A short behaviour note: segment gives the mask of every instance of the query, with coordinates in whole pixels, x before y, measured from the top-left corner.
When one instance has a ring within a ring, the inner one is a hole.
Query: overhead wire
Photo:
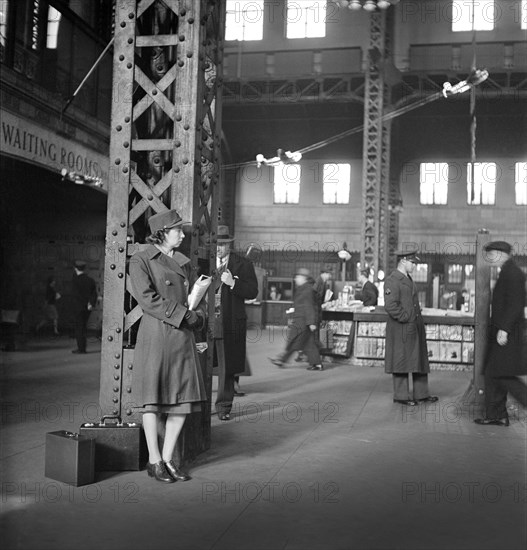
[[[340,133],[310,145],[298,150],[302,155],[324,147],[345,138],[363,131],[365,125],[362,125],[346,130]],[[392,111],[388,112],[381,117],[382,122],[383,121],[391,120],[401,115],[411,111],[426,104],[441,98],[443,96],[442,92],[436,92],[413,103],[403,106]],[[257,163],[253,160],[244,162],[223,165],[223,169],[237,168],[252,165]]]

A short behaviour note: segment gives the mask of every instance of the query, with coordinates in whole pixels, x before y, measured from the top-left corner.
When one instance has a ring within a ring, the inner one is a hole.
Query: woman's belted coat
[[[177,405],[176,404],[197,402],[206,400],[205,388],[193,331],[188,327],[184,318],[187,308],[189,290],[194,282],[189,259],[179,252],[174,253],[173,257],[169,257],[153,245],[148,245],[145,249],[134,254],[130,261],[129,271],[133,294],[143,311],[134,353],[133,370],[133,398],[139,408],[147,404]]]

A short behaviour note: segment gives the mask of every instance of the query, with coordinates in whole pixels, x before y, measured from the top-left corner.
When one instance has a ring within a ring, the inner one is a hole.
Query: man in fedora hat
[[[420,402],[436,402],[438,398],[429,394],[428,381],[429,366],[425,327],[421,312],[416,286],[411,277],[416,264],[420,261],[415,248],[407,250],[397,250],[395,254],[397,258],[397,268],[387,277],[384,287],[385,310],[388,314],[385,342],[385,372],[392,374],[394,391],[393,402],[415,407]],[[409,393],[409,373],[412,373],[413,389],[413,398]]]
[[[485,258],[491,265],[501,268],[492,294],[491,315],[488,346],[484,366],[485,388],[485,417],[475,419],[476,424],[485,425],[510,426],[506,405],[508,392],[524,407],[527,407],[527,386],[517,377],[527,374],[527,360],[524,349],[524,309],[526,302],[525,277],[522,271],[511,258],[512,246],[506,241],[491,241],[484,246]]]
[[[313,288],[313,280],[308,269],[304,268],[298,268],[295,277],[295,289],[293,305],[294,310],[288,333],[286,346],[283,352],[276,357],[270,359],[272,363],[281,368],[294,351],[302,350],[306,356],[310,365],[307,370],[316,371],[322,371],[323,367],[319,351],[315,339],[315,335],[318,329],[318,310],[315,292]]]
[[[75,336],[77,344],[77,348],[71,351],[75,354],[85,354],[87,346],[87,324],[91,311],[96,305],[98,296],[95,281],[85,273],[87,263],[81,260],[74,261],[74,270],[75,274],[72,283],[73,313],[75,322]]]
[[[214,328],[214,339],[215,357],[219,371],[217,395],[215,404],[219,419],[223,421],[230,421],[230,414],[235,393],[235,377],[245,370],[246,355],[247,316],[245,308],[245,300],[257,298],[258,290],[258,282],[252,262],[248,259],[232,251],[231,246],[234,239],[230,234],[228,226],[219,224],[217,232],[216,273],[215,279],[216,293]]]

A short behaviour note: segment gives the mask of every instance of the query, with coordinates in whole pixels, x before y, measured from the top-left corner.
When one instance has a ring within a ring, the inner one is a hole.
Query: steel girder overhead
[[[100,406],[104,415],[117,415],[126,420],[137,420],[132,389],[134,339],[142,312],[133,298],[127,274],[127,261],[144,241],[148,218],[155,213],[176,207],[184,219],[192,222],[189,251],[193,269],[198,269],[198,259],[206,260],[215,256],[215,250],[206,244],[217,230],[217,201],[220,173],[221,97],[221,68],[225,13],[225,7],[221,2],[201,0],[119,0],[116,4],[113,73],[113,93],[110,150],[110,175],[108,199],[100,388]],[[185,455],[191,457],[210,445],[210,407],[204,412],[188,416],[184,434]],[[206,384],[210,401],[212,355],[208,353]]]

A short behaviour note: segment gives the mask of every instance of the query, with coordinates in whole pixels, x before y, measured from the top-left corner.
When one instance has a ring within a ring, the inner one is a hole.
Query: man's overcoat
[[[244,372],[246,359],[247,315],[245,307],[245,300],[255,299],[258,294],[258,282],[252,262],[236,253],[230,251],[227,267],[233,276],[236,283],[232,289],[226,284],[221,284],[221,310],[225,355],[225,364],[226,374],[238,374]]]
[[[514,376],[527,374],[527,360],[524,347],[524,310],[526,298],[525,277],[522,271],[510,258],[503,264],[493,292],[487,356],[484,369],[492,376]],[[499,329],[508,332],[508,341],[505,346],[501,346],[497,343],[496,336]]]
[[[388,319],[386,328],[385,351],[385,372],[390,373],[408,373],[412,372],[425,373],[430,373],[426,340],[426,334],[416,287],[414,281],[396,269],[387,278],[384,285],[385,295],[385,309],[388,314]]]

